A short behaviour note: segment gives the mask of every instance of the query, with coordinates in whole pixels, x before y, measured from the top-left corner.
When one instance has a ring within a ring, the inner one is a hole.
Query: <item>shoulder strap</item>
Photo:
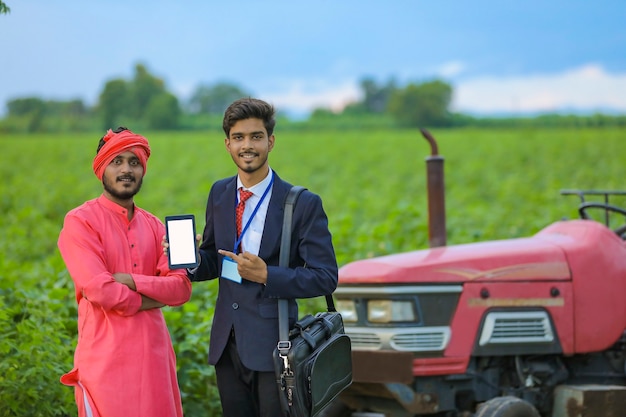
[[[282,229],[281,245],[279,257],[279,266],[289,267],[291,233],[293,212],[293,210],[296,202],[301,192],[307,189],[301,186],[293,186],[287,194],[284,206],[284,215]]]
[[[299,196],[306,188],[301,186],[293,186],[289,191],[285,200],[283,224],[282,229],[281,244],[279,258],[279,266],[289,267],[289,263],[291,244],[291,235],[293,211],[294,207]],[[286,299],[278,299],[279,333],[279,341],[289,341],[288,303]],[[333,299],[331,294],[325,296],[327,307],[327,311],[332,312],[336,312]],[[279,342],[279,349],[281,345]]]
[[[279,259],[279,266],[289,267],[289,263],[291,244],[291,234],[293,211],[296,201],[300,194],[305,188],[301,186],[293,186],[287,194],[284,206],[284,212],[280,250]],[[279,333],[279,341],[289,341],[288,301],[285,299],[278,299]]]

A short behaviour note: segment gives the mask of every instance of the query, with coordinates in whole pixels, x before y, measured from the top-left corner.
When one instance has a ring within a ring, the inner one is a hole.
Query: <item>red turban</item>
[[[150,155],[150,148],[147,139],[128,130],[125,130],[119,133],[115,133],[109,129],[103,139],[105,143],[95,157],[93,163],[93,169],[96,176],[102,180],[106,168],[117,156],[126,151],[131,151],[137,156],[144,170],[144,176],[147,170],[147,161]]]

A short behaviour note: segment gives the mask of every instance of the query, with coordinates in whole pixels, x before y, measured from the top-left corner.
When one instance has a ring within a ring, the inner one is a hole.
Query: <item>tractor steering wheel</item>
[[[596,209],[603,210],[605,214],[605,218],[604,222],[608,227],[608,218],[610,213],[615,213],[620,214],[624,216],[625,224],[612,230],[617,234],[621,239],[626,240],[626,210],[606,203],[590,202],[585,202],[580,205],[578,210],[581,218],[584,219],[593,219],[587,212],[587,210],[592,209]]]

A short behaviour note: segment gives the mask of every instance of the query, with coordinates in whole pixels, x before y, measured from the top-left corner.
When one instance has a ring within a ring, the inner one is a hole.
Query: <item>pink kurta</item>
[[[191,286],[184,269],[170,271],[161,244],[165,229],[161,220],[136,206],[131,222],[127,218],[127,211],[102,195],[74,209],[67,214],[59,237],[58,246],[74,283],[78,305],[78,341],[74,358],[74,369],[61,378],[61,382],[74,387],[80,416],[109,417],[178,417],[183,415],[176,371],[176,360],[170,337],[161,309],[140,310],[141,294],[171,306],[181,305],[190,299]],[[132,274],[137,292],[115,281],[112,274],[118,272]],[[92,409],[92,415],[85,410],[85,397]]]

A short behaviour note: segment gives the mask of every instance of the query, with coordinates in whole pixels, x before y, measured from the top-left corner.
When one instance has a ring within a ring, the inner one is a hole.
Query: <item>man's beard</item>
[[[244,172],[249,173],[253,173],[257,171],[263,167],[267,161],[269,156],[265,155],[265,157],[257,161],[256,162],[255,160],[253,164],[248,164],[244,162],[242,162],[237,158],[233,157],[233,160],[238,167],[240,169]]]
[[[118,199],[122,200],[126,200],[130,199],[140,191],[143,181],[143,177],[136,183],[137,184],[136,188],[126,189],[120,192],[114,189],[109,183],[106,177],[103,177],[103,185],[105,190],[112,196]]]

